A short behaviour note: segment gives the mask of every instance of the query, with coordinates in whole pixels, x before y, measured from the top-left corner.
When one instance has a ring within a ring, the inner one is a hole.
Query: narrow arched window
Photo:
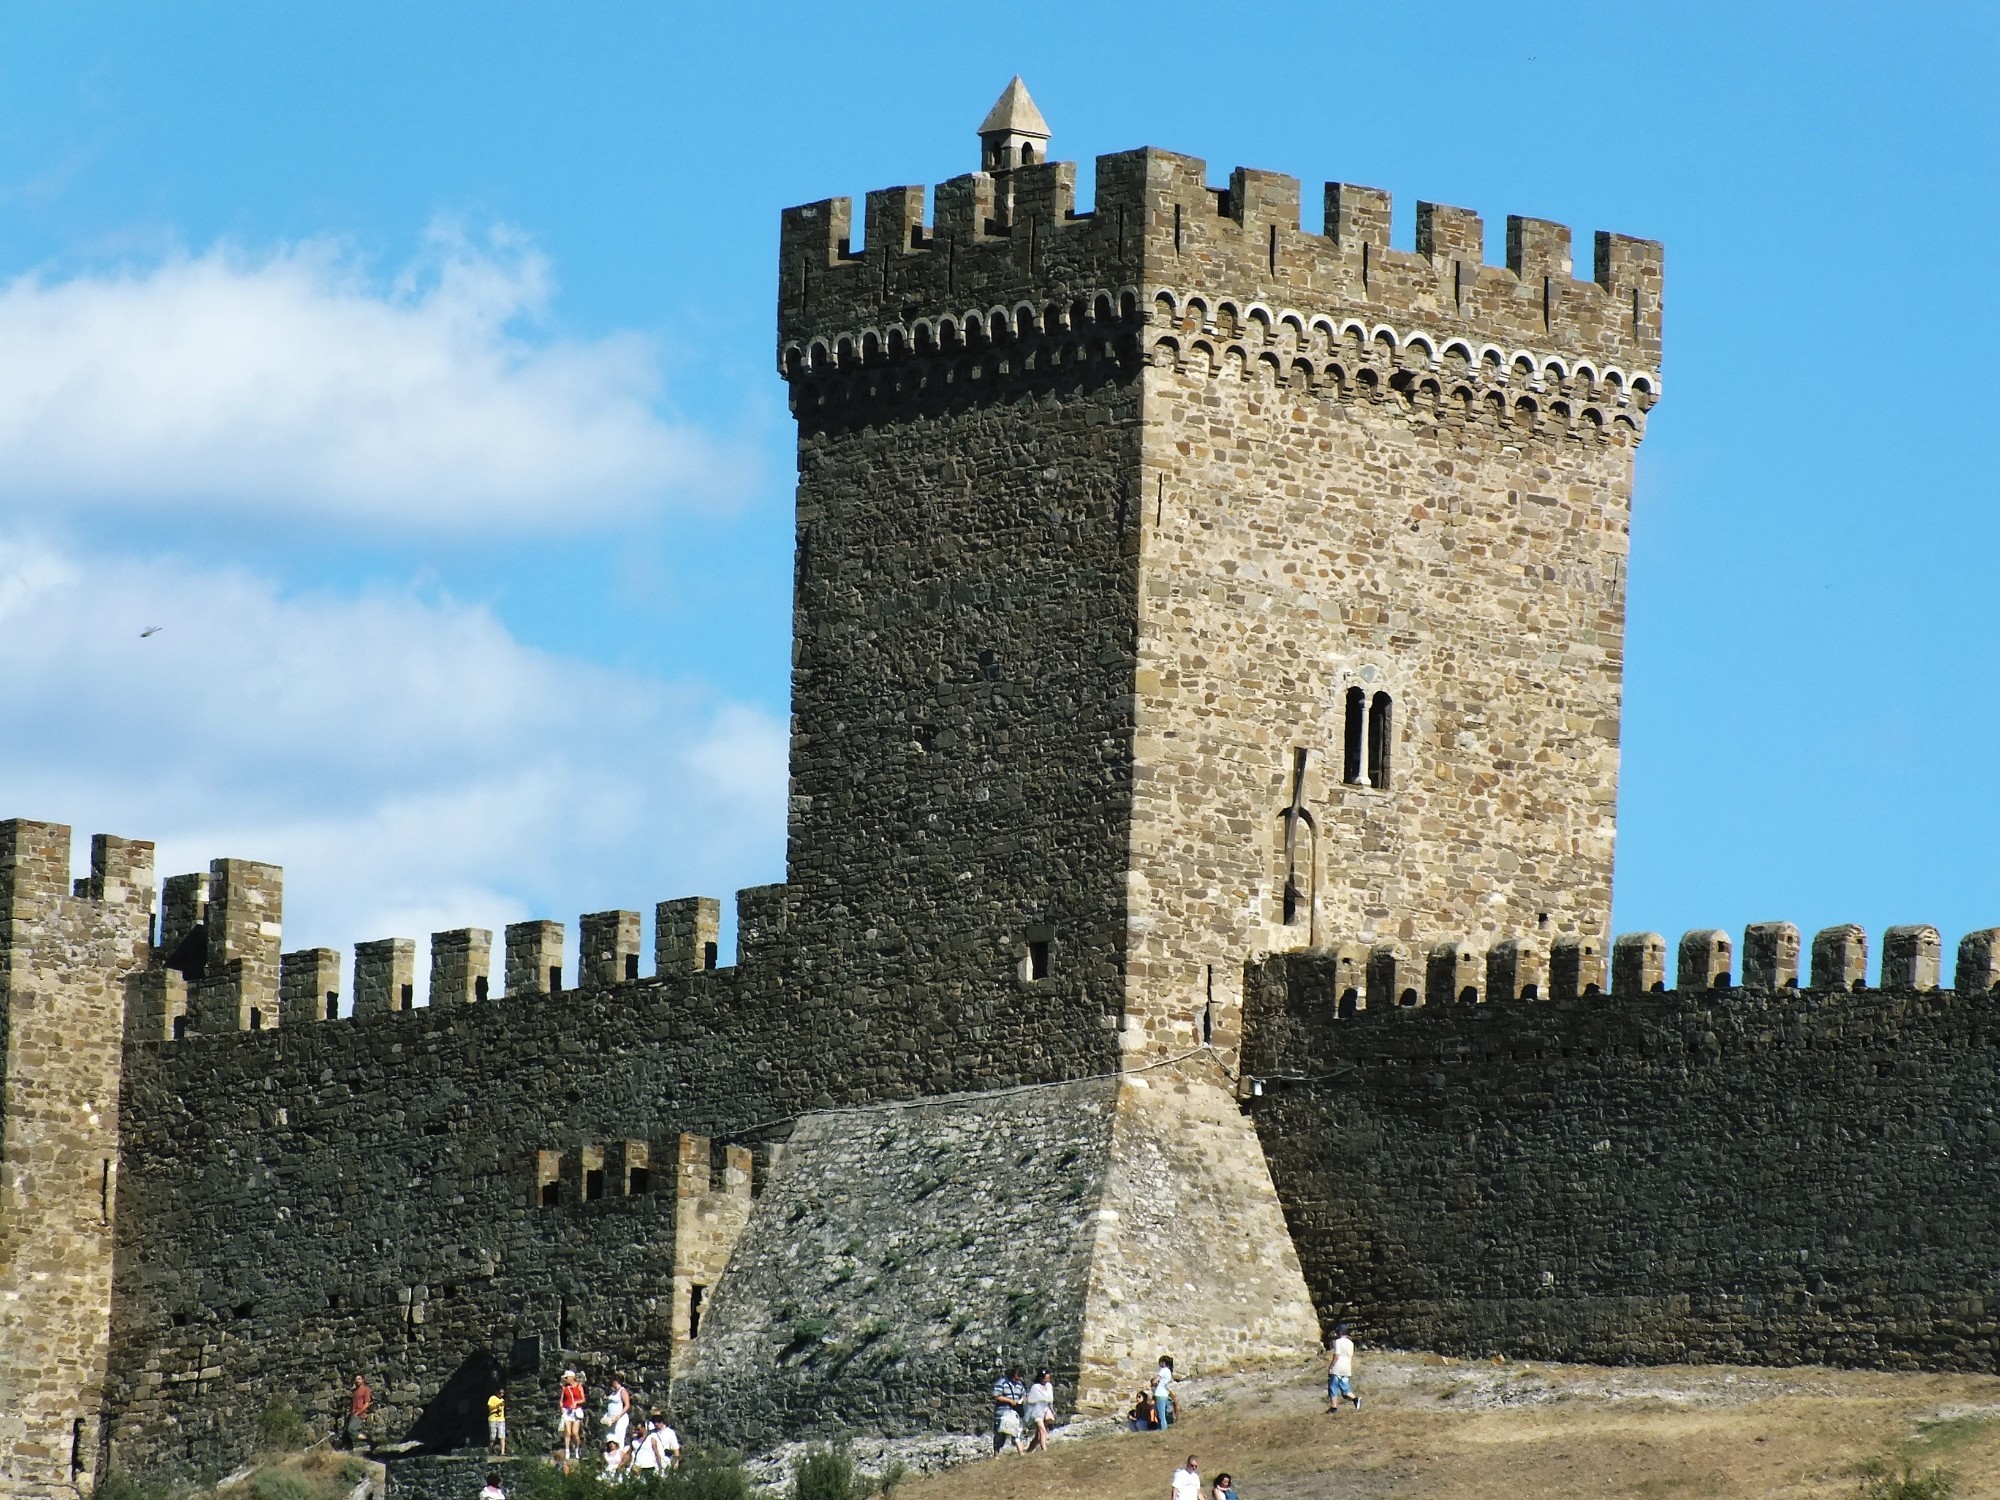
[[[1345,704],[1343,783],[1357,786],[1363,781],[1366,708],[1364,690],[1357,686],[1348,688]]]
[[[1387,692],[1376,692],[1370,704],[1367,734],[1367,766],[1368,784],[1379,791],[1390,786],[1392,733],[1392,700]]]

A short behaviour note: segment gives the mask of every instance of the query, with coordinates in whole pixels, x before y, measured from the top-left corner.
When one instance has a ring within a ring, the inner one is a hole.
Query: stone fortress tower
[[[276,1396],[322,1421],[361,1368],[379,1391],[380,1435],[450,1429],[452,1399],[504,1379],[530,1430],[566,1363],[672,1404],[685,1431],[755,1449],[798,1434],[979,1425],[996,1364],[1050,1365],[1064,1410],[1112,1407],[1168,1352],[1191,1374],[1301,1358],[1340,1315],[1383,1343],[1613,1359],[1741,1358],[1988,1367],[2000,1335],[2000,1127],[1990,1089],[2000,1045],[2000,931],[1967,935],[1945,992],[1935,928],[1892,928],[1873,992],[1859,928],[1801,936],[1782,922],[1750,927],[1739,976],[1725,933],[1689,932],[1672,975],[1658,934],[1621,937],[1606,965],[1633,455],[1660,387],[1661,249],[1600,233],[1584,280],[1560,225],[1510,218],[1505,266],[1486,266],[1477,215],[1420,202],[1414,251],[1392,249],[1385,193],[1329,184],[1323,233],[1303,228],[1296,180],[1147,149],[1098,157],[1091,209],[1018,78],[981,126],[981,171],[922,188],[800,205],[781,219],[777,353],[800,438],[788,878],[738,893],[735,962],[719,961],[720,902],[687,895],[654,906],[650,973],[637,909],[584,915],[571,993],[559,921],[431,935],[429,1005],[414,1008],[417,943],[393,936],[334,950],[281,951],[282,871],[237,858],[154,885],[150,844],[100,837],[74,883],[66,828],[0,822],[0,1495],[74,1495],[117,1466],[191,1478],[241,1461],[250,1414]]]
[[[1482,221],[1470,211],[1420,202],[1415,253],[1391,249],[1388,195],[1342,183],[1325,187],[1325,233],[1302,230],[1297,180],[1243,168],[1213,189],[1200,160],[1152,149],[1099,157],[1094,209],[1077,210],[1074,164],[1048,159],[1049,130],[1017,77],[981,128],[983,171],[938,185],[931,224],[918,186],[869,193],[861,231],[843,198],[787,211],[780,272],[779,352],[801,426],[792,882],[805,899],[880,869],[908,905],[893,915],[1046,970],[1104,976],[1104,1013],[1128,1066],[1211,1044],[1224,1071],[1236,1056],[1245,955],[1345,943],[1423,988],[1414,940],[1462,939],[1468,957],[1510,937],[1595,960],[1611,905],[1627,539],[1634,454],[1659,386],[1662,257],[1658,244],[1600,233],[1592,279],[1576,279],[1566,227],[1510,217],[1506,267],[1484,265]],[[873,927],[883,913],[855,903],[850,921]]]

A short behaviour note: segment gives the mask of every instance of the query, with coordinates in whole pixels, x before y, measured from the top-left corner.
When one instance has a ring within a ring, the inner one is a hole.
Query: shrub
[[[305,1447],[313,1440],[309,1426],[287,1399],[280,1397],[269,1403],[258,1417],[256,1423],[256,1436],[260,1450],[269,1453],[291,1452]]]
[[[607,1483],[596,1466],[581,1462],[566,1475],[559,1465],[540,1461],[521,1465],[510,1488],[517,1500],[750,1500],[751,1487],[737,1455],[713,1450],[689,1449],[680,1468],[663,1475],[643,1478],[629,1475],[616,1484]]]
[[[1950,1500],[1958,1491],[1958,1476],[1955,1470],[1942,1466],[1934,1466],[1920,1470],[1906,1458],[1898,1464],[1877,1460],[1863,1465],[1860,1493],[1864,1500]]]
[[[92,1490],[94,1500],[167,1500],[169,1493],[166,1486],[156,1481],[141,1481],[124,1470],[113,1470]]]
[[[795,1475],[792,1492],[793,1500],[859,1500],[860,1493],[853,1461],[846,1449],[813,1447],[806,1452]]]
[[[255,1474],[247,1487],[254,1500],[316,1500],[314,1485],[301,1474],[280,1470],[269,1470]]]

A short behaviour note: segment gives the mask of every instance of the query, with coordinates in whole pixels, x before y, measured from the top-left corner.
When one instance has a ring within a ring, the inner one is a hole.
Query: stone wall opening
[[[1345,697],[1344,746],[1342,781],[1345,785],[1360,785],[1363,780],[1365,753],[1366,695],[1360,686],[1348,688]]]
[[[1367,743],[1367,783],[1376,790],[1388,790],[1391,778],[1392,726],[1392,700],[1387,692],[1379,691],[1374,694],[1369,707]]]

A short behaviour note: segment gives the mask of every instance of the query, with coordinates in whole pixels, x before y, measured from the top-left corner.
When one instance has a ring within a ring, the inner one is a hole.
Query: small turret
[[[1015,75],[977,130],[982,143],[981,170],[987,174],[1047,161],[1050,133],[1047,124],[1029,94],[1020,76]]]

